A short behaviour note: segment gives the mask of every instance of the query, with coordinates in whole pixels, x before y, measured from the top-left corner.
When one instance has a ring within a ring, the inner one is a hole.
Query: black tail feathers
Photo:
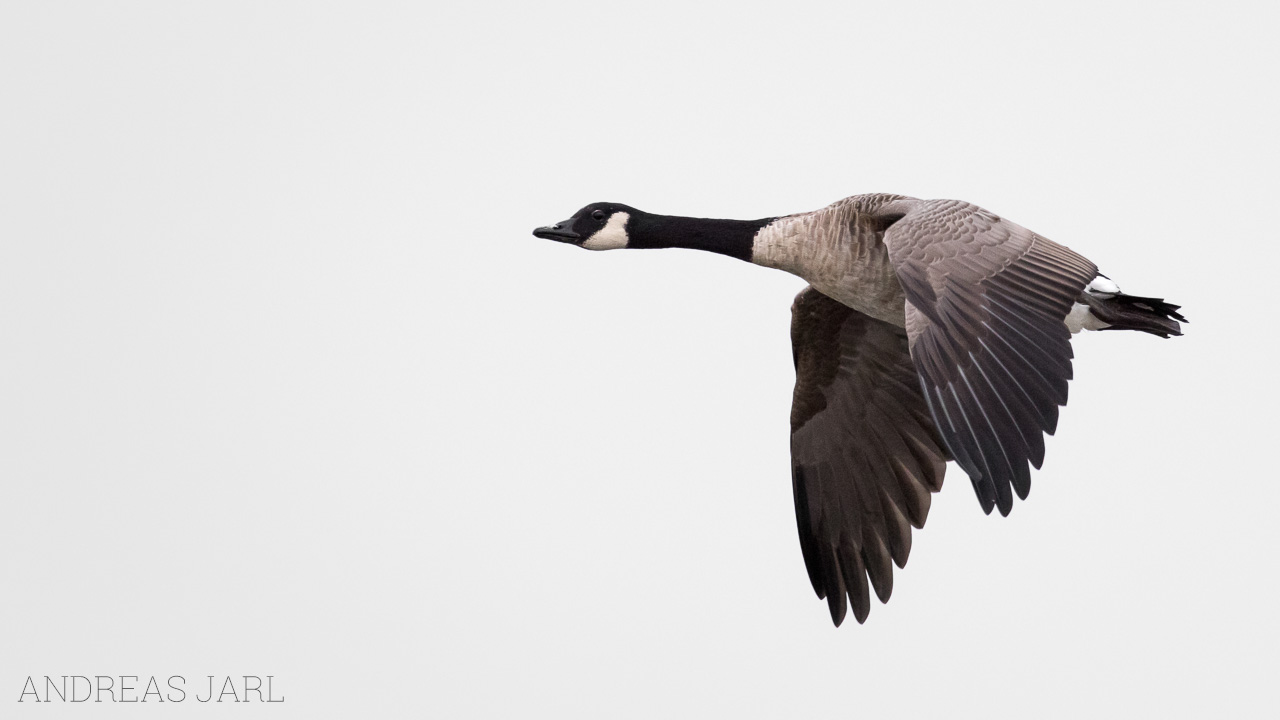
[[[1188,322],[1185,317],[1178,312],[1180,306],[1167,303],[1162,299],[1116,294],[1106,299],[1084,291],[1079,301],[1087,304],[1095,317],[1110,326],[1104,330],[1137,330],[1160,336],[1165,338],[1182,335],[1179,322]]]

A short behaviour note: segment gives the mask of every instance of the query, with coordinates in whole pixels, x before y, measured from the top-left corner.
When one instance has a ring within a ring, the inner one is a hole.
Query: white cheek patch
[[[595,233],[582,243],[582,247],[591,250],[603,250],[627,248],[628,238],[626,227],[629,217],[628,213],[619,211],[612,214],[605,226]]]

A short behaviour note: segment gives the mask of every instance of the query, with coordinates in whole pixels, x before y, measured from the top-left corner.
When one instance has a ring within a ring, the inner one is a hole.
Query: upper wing
[[[798,295],[793,306],[792,343],[797,376],[791,420],[792,475],[800,542],[811,582],[819,597],[826,597],[836,626],[845,618],[847,594],[859,624],[865,620],[870,608],[868,577],[882,603],[888,600],[892,589],[892,561],[903,568],[911,546],[911,526],[922,527],[930,505],[931,493],[940,490],[947,456],[933,426],[909,356],[905,330],[857,312],[809,287]]]
[[[1030,488],[1028,461],[1040,468],[1045,450],[1041,432],[1054,433],[1059,407],[1067,402],[1067,381],[1072,377],[1070,334],[1063,322],[1077,297],[1098,272],[1095,265],[1076,253],[975,206],[955,201],[918,201],[885,235],[890,257],[907,297],[906,322],[912,356],[936,426],[956,461],[969,475],[985,512],[996,506],[1006,516],[1013,504],[1010,486],[1024,500]]]

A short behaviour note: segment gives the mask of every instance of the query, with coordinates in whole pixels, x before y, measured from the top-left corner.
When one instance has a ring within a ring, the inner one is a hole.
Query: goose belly
[[[839,269],[825,269],[810,276],[803,276],[816,290],[866,315],[905,328],[905,294],[902,287],[888,262],[886,256],[884,265],[861,266]]]

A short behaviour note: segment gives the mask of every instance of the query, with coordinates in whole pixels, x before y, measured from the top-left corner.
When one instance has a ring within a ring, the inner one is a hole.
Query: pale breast
[[[781,218],[762,229],[754,239],[752,262],[790,272],[804,279],[820,292],[864,314],[900,326],[905,326],[905,295],[893,269],[881,235],[863,212],[866,195],[840,201],[819,211]]]

